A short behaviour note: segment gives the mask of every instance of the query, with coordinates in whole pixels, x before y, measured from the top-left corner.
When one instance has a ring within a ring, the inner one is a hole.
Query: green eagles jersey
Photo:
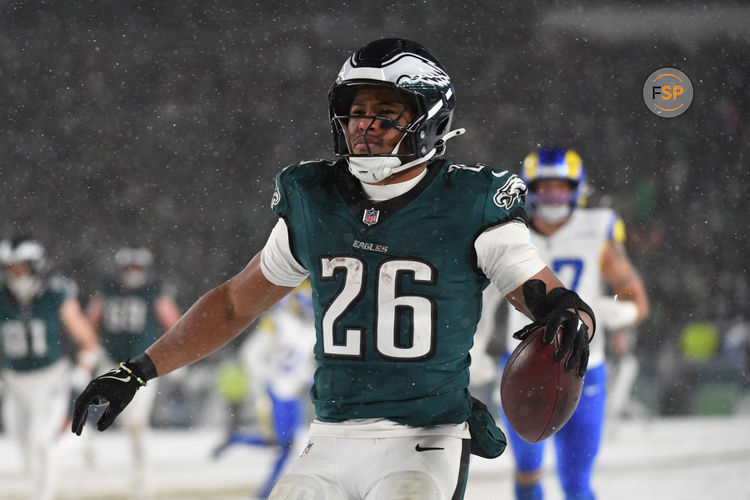
[[[334,421],[362,418],[383,418],[414,426],[465,422],[470,413],[471,401],[468,393],[470,350],[481,309],[481,293],[489,281],[477,267],[474,241],[486,228],[513,220],[526,220],[523,195],[526,188],[517,176],[480,165],[466,166],[433,160],[420,184],[401,196],[382,202],[369,202],[358,181],[348,173],[346,162],[309,162],[285,168],[277,177],[272,209],[288,223],[291,250],[298,262],[309,270],[314,302],[317,340],[314,353],[318,364],[311,395],[319,420]]]
[[[27,306],[21,308],[5,286],[0,291],[0,349],[5,367],[15,371],[29,371],[49,366],[63,357],[63,340],[64,330],[60,318],[60,307],[67,298],[75,295],[75,284],[60,278],[54,278],[47,282],[43,292],[39,295]]]
[[[161,328],[156,317],[155,302],[162,292],[158,285],[149,285],[142,288],[131,290],[124,289],[119,283],[109,282],[102,285],[99,294],[104,303],[100,332],[101,341],[110,358],[116,361],[120,361],[138,356],[158,338],[161,332]]]

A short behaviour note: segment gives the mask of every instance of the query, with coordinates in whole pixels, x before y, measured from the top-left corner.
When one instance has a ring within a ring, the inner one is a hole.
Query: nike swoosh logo
[[[491,171],[492,175],[496,177],[501,177],[507,174],[508,172],[509,171],[505,170],[498,173],[498,172]]]
[[[440,447],[423,447],[419,444],[417,444],[415,448],[416,452],[421,452],[435,450],[444,450],[444,448]]]
[[[122,378],[113,376],[109,376],[105,375],[100,377],[102,379],[107,378],[112,379],[125,383],[129,382],[131,378],[131,377],[129,374],[126,378]]]

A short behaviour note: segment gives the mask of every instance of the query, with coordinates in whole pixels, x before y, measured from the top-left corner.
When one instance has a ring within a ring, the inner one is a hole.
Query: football
[[[512,428],[527,442],[534,443],[544,440],[559,430],[571,417],[580,399],[584,380],[576,374],[577,367],[567,371],[564,366],[567,356],[559,361],[554,361],[554,353],[561,340],[562,330],[557,330],[553,343],[545,344],[542,340],[544,329],[540,328],[533,332],[517,346],[508,359],[501,378],[501,398],[503,409]]]

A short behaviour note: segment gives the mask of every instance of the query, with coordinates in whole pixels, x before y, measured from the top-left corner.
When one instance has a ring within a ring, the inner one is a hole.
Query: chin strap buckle
[[[436,154],[435,156],[439,156],[443,154],[445,150],[447,141],[457,136],[462,135],[466,132],[465,128],[459,128],[446,133],[443,137],[437,141],[435,146]]]

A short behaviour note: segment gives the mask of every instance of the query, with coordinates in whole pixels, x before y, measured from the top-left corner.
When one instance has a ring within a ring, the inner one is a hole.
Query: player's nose
[[[358,126],[358,130],[364,133],[365,132],[378,131],[383,128],[381,121],[375,118],[371,117],[359,119]]]

